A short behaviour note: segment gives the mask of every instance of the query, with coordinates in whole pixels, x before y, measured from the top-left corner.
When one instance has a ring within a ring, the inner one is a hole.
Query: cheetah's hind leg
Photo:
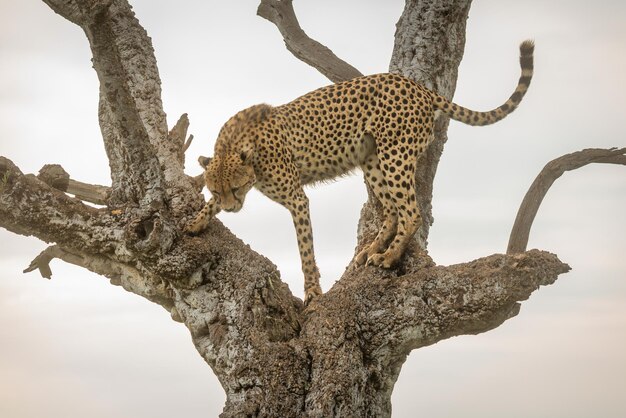
[[[380,162],[389,167],[397,167],[397,169],[384,172],[386,182],[391,200],[397,211],[397,230],[395,236],[384,253],[376,253],[369,257],[367,263],[384,268],[389,268],[396,264],[404,252],[410,240],[422,224],[422,218],[417,204],[414,175],[416,167],[416,156],[413,152],[405,156],[379,153]]]
[[[376,154],[371,154],[361,166],[366,181],[377,198],[382,203],[384,217],[383,224],[374,240],[360,251],[355,260],[357,265],[363,265],[374,255],[382,252],[396,233],[397,225],[397,214],[395,206],[391,202],[387,186],[387,182],[379,166],[378,158]]]

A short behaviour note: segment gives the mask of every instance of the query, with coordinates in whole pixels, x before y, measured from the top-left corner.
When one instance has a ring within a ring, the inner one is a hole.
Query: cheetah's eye
[[[236,194],[240,189],[240,187],[233,187],[231,190],[233,194]]]

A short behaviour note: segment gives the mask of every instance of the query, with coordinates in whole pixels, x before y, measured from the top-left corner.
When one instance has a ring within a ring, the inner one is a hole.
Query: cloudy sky
[[[394,417],[541,418],[625,417],[626,413],[626,212],[626,166],[594,165],[564,175],[549,192],[531,232],[530,247],[552,251],[574,268],[553,286],[539,290],[522,307],[521,314],[490,333],[451,339],[414,352],[405,364],[393,396]],[[504,251],[517,208],[532,179],[549,159],[584,148],[626,146],[625,126],[626,80],[626,3],[621,0],[582,1],[576,0],[475,0],[468,20],[466,55],[461,65],[455,102],[482,111],[503,103],[519,78],[517,45],[528,37],[536,39],[536,76],[520,108],[507,119],[491,127],[473,128],[453,122],[435,185],[434,216],[429,251],[438,264],[453,264]],[[45,246],[42,242],[0,231],[0,416],[10,418],[61,417],[215,417],[221,410],[225,397],[210,369],[197,354],[183,325],[171,321],[167,312],[83,270],[54,260],[52,281],[20,273]],[[134,0],[136,14],[153,39],[163,85],[163,99],[170,126],[187,111],[196,140],[188,152],[191,157],[209,153],[221,124],[235,112],[254,103],[281,104],[329,82],[287,53],[275,26],[255,16],[257,1]],[[60,163],[76,180],[107,185],[108,169],[97,123],[97,82],[87,42],[80,29],[56,15],[39,0],[0,0],[0,154],[12,159],[24,172],[36,172],[46,163]],[[365,73],[385,72],[391,55],[395,26],[403,6],[403,1],[296,0],[295,7],[304,30]],[[366,195],[360,175],[309,191],[317,253],[325,290],[332,286],[353,254],[358,214]],[[241,213],[219,215],[225,224],[254,248],[274,261],[295,294],[301,295],[302,284],[295,237],[287,211],[254,192]],[[191,166],[188,173],[197,174],[201,169]]]

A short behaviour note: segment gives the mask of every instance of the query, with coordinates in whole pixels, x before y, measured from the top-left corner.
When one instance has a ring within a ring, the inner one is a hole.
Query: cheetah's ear
[[[247,164],[251,163],[251,158],[254,152],[253,148],[244,148],[240,153],[240,157],[244,165]]]
[[[259,123],[267,119],[270,115],[272,111],[273,107],[267,104],[259,104],[249,108],[249,112],[248,116],[249,120],[255,123]]]
[[[269,105],[265,104],[263,104],[260,110],[259,121],[262,121],[268,118],[269,118],[270,115],[273,109],[273,107]]]
[[[198,159],[199,165],[205,169],[206,169],[212,159],[208,157],[200,156]]]

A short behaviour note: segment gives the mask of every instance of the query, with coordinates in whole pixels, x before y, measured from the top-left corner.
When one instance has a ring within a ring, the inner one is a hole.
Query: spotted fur
[[[520,47],[522,73],[515,91],[505,103],[492,111],[478,112],[457,105],[411,80],[395,74],[381,74],[362,77],[318,89],[281,106],[257,105],[241,111],[226,122],[218,135],[213,159],[201,157],[200,162],[206,168],[204,176],[212,197],[196,218],[185,229],[191,233],[197,233],[206,227],[208,220],[222,209],[235,212],[241,209],[247,192],[254,186],[271,199],[285,206],[291,213],[296,231],[304,276],[305,298],[306,303],[321,292],[318,269],[315,262],[308,200],[303,190],[305,185],[338,177],[358,167],[362,169],[366,180],[384,208],[384,222],[376,238],[357,255],[357,262],[389,268],[401,257],[408,242],[418,229],[422,222],[416,199],[414,174],[418,155],[424,151],[433,138],[434,111],[440,110],[451,118],[470,125],[487,125],[497,122],[515,109],[526,92],[533,74],[533,42],[525,41]]]

